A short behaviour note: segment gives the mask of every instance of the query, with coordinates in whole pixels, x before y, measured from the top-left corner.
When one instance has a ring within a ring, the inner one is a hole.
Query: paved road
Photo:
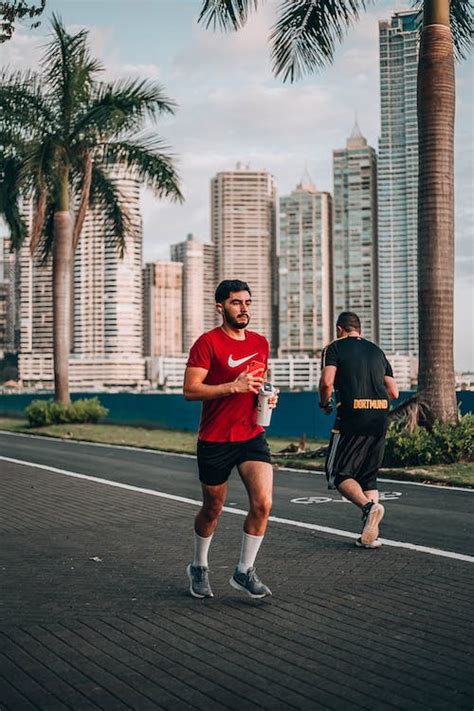
[[[199,499],[200,489],[197,478],[195,459],[188,457],[178,457],[152,452],[29,437],[21,437],[0,433],[0,455],[69,470],[180,496]],[[415,486],[410,484],[381,482],[380,486],[387,512],[382,532],[384,538],[470,555],[474,555],[474,491],[455,491],[440,487]],[[328,492],[323,475],[276,470],[273,515],[356,533],[360,531],[360,516],[357,509],[335,492]],[[238,476],[234,471],[229,488],[228,505],[245,509],[247,498]]]
[[[196,506],[183,500],[199,498],[194,459],[129,450],[11,436],[0,434],[0,456],[109,479],[110,484],[75,478],[43,468],[0,460],[0,578],[0,707],[1,711],[119,709],[180,711],[184,709],[252,711],[256,709],[317,711],[472,710],[474,703],[471,595],[474,566],[465,560],[388,546],[376,551],[359,550],[345,537],[272,521],[258,562],[259,572],[275,593],[273,597],[256,603],[230,588],[228,580],[239,551],[242,516],[224,513],[211,550],[211,567],[215,598],[200,602],[189,597],[184,571],[192,548],[190,529]],[[385,537],[464,554],[471,552],[467,536],[474,494],[395,484],[382,485],[384,490],[401,492],[401,496],[387,502]],[[358,513],[347,503],[296,504],[291,499],[328,495],[319,476],[276,471],[275,516],[358,533]],[[229,508],[245,505],[240,484],[235,476],[229,495]],[[170,499],[140,491],[111,485],[113,481],[171,495]]]

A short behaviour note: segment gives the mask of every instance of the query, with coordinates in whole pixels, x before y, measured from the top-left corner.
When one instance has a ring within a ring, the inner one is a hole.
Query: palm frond
[[[126,201],[124,197],[104,170],[93,163],[91,175],[90,202],[91,208],[99,211],[104,220],[106,235],[108,240],[115,244],[120,256],[124,255],[126,248],[127,237],[137,238],[139,236],[126,205]]]
[[[90,152],[86,151],[83,158],[82,175],[82,179],[80,189],[80,199],[73,232],[73,250],[75,250],[79,241],[83,225],[89,204],[92,174],[92,160]]]
[[[45,266],[51,258],[54,244],[55,233],[54,228],[54,223],[55,207],[53,202],[49,202],[46,208],[46,212],[43,227],[43,234],[38,248],[38,252],[40,259],[40,265]]]
[[[44,93],[40,76],[34,72],[29,71],[23,72],[9,72],[7,67],[0,74],[0,125],[20,129],[29,133],[40,127],[47,127],[53,131],[56,124],[56,118],[51,108],[50,102]]]
[[[280,6],[278,19],[272,30],[271,37],[273,68],[276,75],[292,82],[304,75],[322,67],[332,62],[336,44],[342,40],[346,32],[359,17],[361,11],[366,11],[366,6],[374,0],[283,0]]]
[[[179,202],[184,201],[179,185],[179,178],[173,164],[173,157],[166,151],[167,147],[161,140],[151,136],[144,135],[133,140],[110,142],[104,146],[104,161],[111,167],[118,165],[122,166],[128,171],[137,175],[144,184],[151,189],[159,197],[167,197]]]
[[[55,97],[58,109],[61,115],[63,126],[68,130],[74,116],[89,96],[94,83],[95,74],[103,68],[100,62],[91,56],[87,43],[88,31],[84,29],[75,34],[69,34],[58,15],[54,14],[51,22],[53,31],[52,38],[45,51],[42,61],[44,80]]]
[[[43,233],[46,213],[48,192],[44,184],[40,186],[37,200],[35,206],[35,214],[30,239],[30,252],[32,256],[34,254],[40,242]]]
[[[148,80],[133,79],[115,82],[101,85],[95,98],[78,118],[74,127],[73,138],[88,134],[94,136],[115,136],[124,131],[140,130],[143,121],[147,118],[155,122],[162,113],[174,114],[176,105],[173,101],[166,96],[161,86]]]
[[[15,249],[19,248],[27,236],[27,226],[20,211],[19,206],[21,195],[21,161],[17,156],[11,155],[0,154],[0,215],[5,219],[11,235],[12,245]]]
[[[205,0],[197,22],[202,22],[207,29],[212,26],[213,30],[218,28],[225,31],[230,30],[237,30],[244,26],[251,11],[258,8],[259,0]],[[261,0],[262,5],[264,0]]]

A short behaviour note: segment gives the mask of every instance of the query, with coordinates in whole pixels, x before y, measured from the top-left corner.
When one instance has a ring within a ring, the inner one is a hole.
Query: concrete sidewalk
[[[1,598],[0,603],[0,710],[26,709],[228,709],[473,709],[470,597],[474,567],[468,563],[400,549],[358,550],[348,540],[272,523],[258,560],[258,572],[274,592],[273,598],[255,602],[233,590],[227,583],[239,554],[242,517],[224,514],[211,549],[212,582],[216,598],[202,602],[189,597],[185,568],[191,557],[194,506],[0,461]]]

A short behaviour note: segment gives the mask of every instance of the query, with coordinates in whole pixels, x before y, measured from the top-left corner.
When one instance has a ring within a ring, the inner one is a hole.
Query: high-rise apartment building
[[[332,279],[332,254],[331,195],[326,192],[318,192],[309,177],[305,177],[291,194],[280,199],[279,295],[279,355],[317,355],[330,340],[333,332]]]
[[[81,236],[74,258],[72,281],[70,383],[72,388],[113,385],[133,385],[143,383],[145,376],[145,363],[143,355],[142,289],[142,238],[139,205],[139,180],[117,170],[112,178],[123,199],[135,232],[126,238],[124,254],[121,258],[113,235],[107,231],[102,216],[98,210],[91,210],[86,217]],[[20,276],[21,284],[20,317],[21,327],[19,368],[22,381],[33,384],[40,382],[45,386],[52,385],[52,325],[52,268],[51,259],[44,265],[38,252],[32,256],[26,242],[20,253]],[[32,225],[32,204],[26,207],[27,224]]]
[[[142,229],[139,205],[140,182],[135,177],[120,175],[115,179],[122,196],[135,234],[128,237],[122,257],[112,236],[106,233],[103,219],[99,211],[91,211],[86,218],[74,260],[74,327],[73,350],[75,356],[88,358],[100,355],[112,358],[119,354],[141,357],[143,345],[142,300]]]
[[[5,243],[7,239],[0,235],[0,360],[7,350],[8,336],[8,294],[9,290],[8,271],[8,264],[5,263]]]
[[[414,11],[396,12],[390,20],[379,22],[380,60],[381,125],[379,145],[378,177],[379,306],[380,345],[388,352],[416,353],[418,348],[417,265],[417,210],[418,164],[417,104],[418,14]]]
[[[216,272],[217,282],[226,279],[240,279],[247,282],[251,288],[253,302],[250,328],[266,336],[274,352],[277,347],[278,335],[278,321],[276,213],[276,187],[273,177],[266,171],[242,167],[238,164],[235,170],[218,173],[211,181],[211,227],[212,241],[216,247]]]
[[[20,264],[19,253],[11,251],[11,241],[9,237],[4,237],[0,239],[0,260],[2,264],[0,267],[0,282],[3,282],[5,294],[5,304],[6,320],[4,342],[4,349],[6,352],[13,353],[17,352],[19,348],[20,328],[20,317],[19,313],[20,303],[20,282],[19,278],[20,270]]]
[[[333,150],[333,175],[334,193],[333,197],[334,291],[334,315],[346,310],[356,312],[361,319],[364,335],[370,340],[378,342],[378,266],[377,243],[377,160],[375,151],[362,135],[356,121],[351,135],[346,141],[346,148]]]
[[[214,292],[216,284],[215,273],[215,245],[199,241],[190,233],[185,241],[171,246],[171,259],[175,262],[179,262],[183,264],[182,277],[183,284],[182,305],[182,323],[183,335],[182,352],[187,353],[195,341],[204,331],[212,329],[215,324],[215,309]]]
[[[146,357],[152,358],[181,355],[183,339],[182,334],[182,320],[183,264],[179,262],[163,261],[157,261],[145,265],[143,272],[144,295],[143,308],[144,332],[144,352]]]

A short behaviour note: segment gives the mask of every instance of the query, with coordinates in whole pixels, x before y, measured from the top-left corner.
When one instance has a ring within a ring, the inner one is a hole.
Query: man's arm
[[[210,385],[203,383],[209,371],[204,368],[194,367],[188,366],[185,371],[183,391],[186,400],[197,401],[211,400],[230,396],[235,394],[252,392],[251,393],[258,394],[260,387],[263,382],[263,378],[257,375],[244,371],[232,382],[217,385]]]
[[[384,384],[390,399],[393,400],[397,399],[399,396],[399,390],[397,385],[393,377],[389,376],[384,376]]]
[[[321,406],[329,413],[332,409],[331,400],[337,368],[329,364],[322,369],[319,385],[319,394]]]

